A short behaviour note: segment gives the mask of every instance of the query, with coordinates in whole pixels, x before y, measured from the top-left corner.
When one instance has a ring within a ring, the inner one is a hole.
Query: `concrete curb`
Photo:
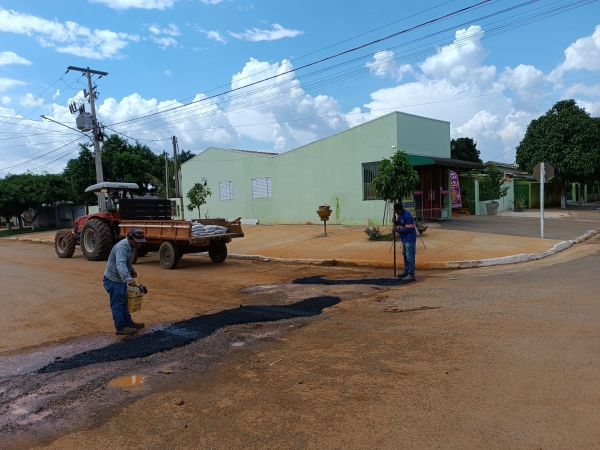
[[[450,261],[438,262],[416,262],[416,269],[460,269],[484,267],[519,263],[538,260],[555,254],[569,248],[574,245],[582,242],[600,233],[600,228],[589,230],[587,232],[573,240],[563,241],[556,244],[544,252],[531,254],[519,254],[496,258],[477,260]],[[360,260],[348,260],[340,259],[328,260],[306,259],[278,258],[255,255],[233,254],[229,253],[228,257],[234,259],[260,261],[265,260],[289,264],[327,266],[360,267],[389,268],[393,268],[393,263],[387,262]]]

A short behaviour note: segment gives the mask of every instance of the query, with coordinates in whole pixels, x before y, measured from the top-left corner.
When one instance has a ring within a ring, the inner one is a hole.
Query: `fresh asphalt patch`
[[[361,285],[392,286],[398,286],[411,283],[411,281],[405,281],[401,279],[393,278],[374,278],[330,280],[322,276],[309,276],[301,278],[292,281],[293,284],[314,285]]]
[[[319,315],[325,308],[330,307],[340,302],[340,297],[323,296],[310,298],[290,305],[278,306],[242,306],[238,308],[222,311],[214,314],[196,317],[175,323],[163,329],[145,334],[137,338],[126,339],[118,343],[109,345],[99,349],[92,350],[64,359],[55,361],[39,369],[37,373],[48,373],[77,368],[99,363],[146,357],[156,353],[163,352],[187,345],[210,335],[219,329],[233,325],[263,322],[269,322],[302,317],[308,317]]]

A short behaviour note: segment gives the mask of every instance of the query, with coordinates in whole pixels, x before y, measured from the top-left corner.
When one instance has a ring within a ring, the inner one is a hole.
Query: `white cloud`
[[[26,95],[19,100],[20,104],[24,107],[31,106],[39,106],[43,104],[44,103],[44,99],[40,97],[36,99],[36,98],[33,94],[29,93],[26,94]]]
[[[94,59],[108,59],[121,57],[121,51],[133,41],[139,41],[139,36],[107,30],[91,29],[82,26],[75,22],[69,21],[62,23],[41,18],[37,16],[17,12],[13,10],[6,10],[0,7],[0,31],[27,35],[35,38],[43,47],[50,47],[61,53],[67,53],[72,55]]]
[[[224,1],[225,0],[199,0],[203,3],[206,4],[210,4],[215,5],[220,3]]]
[[[171,36],[179,36],[182,34],[179,29],[180,28],[176,25],[171,23],[165,28],[160,28],[159,26],[153,25],[152,25],[148,28],[151,33],[155,35],[165,34]]]
[[[4,96],[1,98],[2,104],[7,105],[9,105],[11,102],[11,98],[7,96]]]
[[[600,97],[600,83],[593,86],[587,86],[579,83],[570,87],[565,90],[565,97],[570,98],[574,97],[578,94],[582,94],[588,96],[596,96]]]
[[[287,29],[278,24],[272,24],[272,30],[253,28],[252,30],[246,29],[246,32],[236,33],[229,31],[228,32],[233,38],[255,42],[260,41],[269,41],[276,40],[288,37],[292,38],[297,36],[303,34],[303,31]]]
[[[163,49],[163,50],[169,47],[175,47],[175,48],[179,47],[178,41],[172,37],[161,37],[159,38],[151,35],[151,39],[156,43],[160,45],[158,46]]]
[[[521,64],[513,69],[507,67],[499,77],[499,81],[511,91],[515,91],[518,97],[521,101],[517,106],[524,108],[529,108],[536,105],[543,94],[542,86],[544,75],[542,71],[530,65]]]
[[[132,8],[147,9],[156,9],[163,10],[169,8],[173,6],[176,0],[88,0],[89,2],[94,3],[100,3],[104,4],[109,7],[118,10],[124,10]]]
[[[31,65],[31,62],[25,58],[18,56],[15,52],[5,51],[0,53],[0,66],[3,66],[12,64]]]
[[[164,71],[165,76],[169,77],[172,76],[172,75],[171,71],[167,70]]]
[[[234,99],[226,109],[230,122],[239,134],[260,141],[271,142],[275,151],[283,151],[292,149],[347,128],[348,124],[342,115],[340,117],[341,107],[334,98],[324,95],[311,96],[302,89],[299,81],[294,78],[293,65],[287,60],[272,64],[251,58],[240,72],[232,76],[231,89],[241,88],[257,81],[274,76],[276,77],[261,84],[261,91],[253,93],[238,92],[244,96]]]
[[[25,82],[18,80],[11,79],[7,78],[0,78],[0,92],[4,92],[9,90],[10,89],[15,86],[23,85],[27,84]]]
[[[199,28],[197,28],[197,32],[198,31],[205,34],[208,38],[222,43],[225,44],[226,42],[225,38],[217,31],[208,30],[204,30]]]
[[[371,74],[381,77],[384,77],[388,75],[393,77],[398,81],[402,80],[405,74],[412,72],[412,67],[410,64],[406,64],[399,66],[398,65],[394,58],[394,53],[388,50],[385,50],[374,53],[373,57],[374,61],[365,63],[370,70]]]
[[[60,93],[61,93],[59,89],[57,89],[55,93],[54,95],[53,93],[52,99],[56,99],[59,95],[60,97]]]
[[[600,100],[595,102],[588,101],[579,99],[576,99],[577,104],[581,107],[585,109],[590,115],[596,117],[600,117]]]
[[[579,39],[568,47],[564,52],[565,56],[565,61],[550,73],[549,78],[554,81],[559,81],[563,74],[569,71],[584,69],[592,71],[600,71],[600,24],[595,29],[594,33],[590,36]]]

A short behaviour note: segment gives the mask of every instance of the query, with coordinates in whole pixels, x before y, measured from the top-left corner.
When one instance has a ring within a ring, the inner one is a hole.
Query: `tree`
[[[571,99],[558,102],[545,114],[534,120],[529,124],[525,136],[516,149],[516,161],[520,168],[529,172],[540,162],[548,162],[555,168],[555,180],[561,184],[561,208],[566,209],[566,184],[574,182],[584,183],[594,179],[600,171],[600,120],[592,118],[587,112],[576,104],[575,100]]]
[[[183,164],[196,156],[196,154],[188,150],[182,150],[178,156],[178,165],[180,166]]]
[[[20,215],[28,209],[24,190],[21,188],[18,175],[7,175],[4,179],[0,179],[0,216],[4,217],[7,222],[7,227],[10,231],[11,227],[10,220],[14,217],[22,216]]]
[[[460,138],[451,140],[451,158],[465,161],[469,161],[482,164],[482,161],[480,158],[480,152],[477,148],[477,143],[471,138],[464,137]]]
[[[64,177],[71,181],[74,191],[74,201],[79,204],[85,203],[85,189],[90,186],[96,183],[95,156],[85,145],[81,144],[78,158],[69,160],[63,172]],[[90,204],[97,205],[97,196],[94,195],[88,198]]]
[[[414,189],[418,185],[420,180],[418,174],[412,167],[408,161],[408,156],[405,152],[397,151],[390,159],[384,158],[381,162],[378,175],[372,180],[372,186],[378,197],[386,201],[384,212],[384,223],[387,210],[387,203],[394,202],[401,200],[405,197],[413,194]]]
[[[206,203],[206,198],[212,195],[210,188],[206,188],[203,184],[199,183],[195,183],[187,194],[187,199],[190,201],[186,208],[190,211],[193,211],[196,207],[198,210],[200,220],[201,218],[200,207]]]
[[[17,175],[10,175],[0,181],[0,214],[8,220],[13,217],[20,217],[27,209],[32,209],[34,213],[31,223],[33,224],[42,212],[51,206],[63,201],[73,201],[75,195],[73,189],[72,183],[62,175],[45,173],[40,175],[29,173]]]
[[[504,173],[495,163],[491,163],[486,166],[485,172],[487,176],[483,181],[483,185],[484,185],[489,197],[490,201],[495,201],[496,199],[500,199],[506,196],[509,189],[508,187],[503,187],[502,185],[504,177]]]

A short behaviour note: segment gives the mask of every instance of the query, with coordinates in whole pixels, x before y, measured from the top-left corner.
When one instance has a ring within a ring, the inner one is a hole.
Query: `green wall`
[[[336,223],[336,205],[338,209],[339,222],[345,224],[365,224],[366,217],[376,224],[382,221],[383,201],[363,201],[362,163],[378,161],[393,154],[397,148],[411,154],[450,157],[450,123],[399,113],[393,113],[277,156],[268,156],[211,148],[182,165],[182,194],[187,193],[193,184],[205,177],[213,194],[203,208],[202,217],[207,211],[210,217],[258,219],[263,224],[320,222],[316,212],[318,206],[326,203],[331,205],[333,212],[329,223]],[[264,177],[272,177],[272,198],[252,199],[251,179]],[[219,200],[219,182],[233,181],[233,200]],[[191,214],[186,211],[186,217],[198,218],[197,211]]]

